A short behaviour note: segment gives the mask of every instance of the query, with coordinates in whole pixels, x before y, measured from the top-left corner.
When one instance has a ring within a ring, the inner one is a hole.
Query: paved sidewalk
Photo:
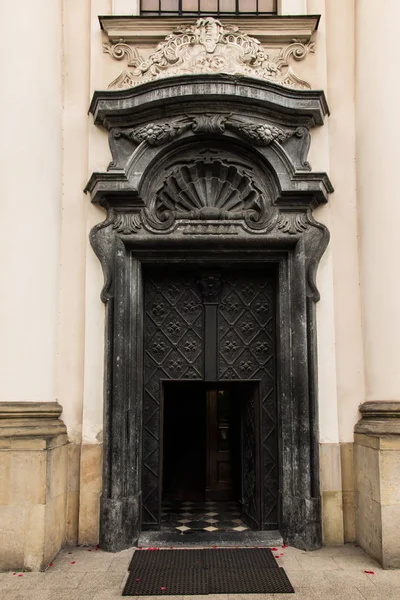
[[[400,600],[400,571],[384,571],[359,548],[351,544],[338,547],[326,547],[318,551],[308,553],[291,548],[281,549],[273,554],[281,555],[278,561],[285,568],[297,594],[257,595],[216,595],[214,600],[380,600]],[[43,573],[0,573],[0,600],[112,600],[120,597],[133,549],[114,554],[103,552],[94,548],[65,548],[56,558],[52,566]],[[213,600],[212,596],[192,596],[196,600]],[[183,596],[165,596],[170,600],[186,600]],[[142,600],[156,600],[160,597],[141,597]],[[373,575],[364,572],[374,571]]]

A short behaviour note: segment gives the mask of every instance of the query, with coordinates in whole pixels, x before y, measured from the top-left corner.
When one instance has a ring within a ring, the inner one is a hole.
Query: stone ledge
[[[369,401],[360,405],[359,409],[362,416],[355,426],[354,431],[357,434],[363,434],[379,436],[395,436],[400,435],[400,401]]]
[[[66,427],[63,421],[59,418],[62,412],[62,407],[56,402],[0,402],[0,438],[37,437],[52,438],[56,436],[63,435],[67,433]]]
[[[219,17],[218,20],[224,25],[234,24],[244,33],[257,38],[263,44],[270,43],[290,43],[295,39],[305,42],[309,41],[312,35],[318,27],[320,15],[280,16],[272,15],[261,17]],[[133,16],[99,16],[100,25],[111,43],[117,43],[122,42],[135,44],[136,46],[154,44],[164,40],[166,36],[178,27],[196,21],[196,15],[192,17],[165,17],[161,18]]]

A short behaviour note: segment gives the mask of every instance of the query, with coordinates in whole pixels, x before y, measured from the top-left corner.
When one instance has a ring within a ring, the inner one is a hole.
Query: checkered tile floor
[[[249,530],[249,528],[240,518],[240,508],[237,502],[207,502],[203,503],[189,502],[164,501],[161,516],[162,528],[174,529],[182,533],[188,533],[195,530],[198,531],[219,532],[224,531],[235,531],[239,532]]]

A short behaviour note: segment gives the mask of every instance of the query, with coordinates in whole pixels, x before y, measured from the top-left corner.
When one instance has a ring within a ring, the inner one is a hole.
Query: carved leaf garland
[[[258,146],[269,146],[272,142],[283,143],[293,136],[302,137],[304,133],[301,128],[291,129],[283,129],[266,122],[247,122],[230,114],[206,114],[191,116],[175,121],[152,123],[133,129],[118,129],[113,132],[114,139],[125,138],[137,144],[144,141],[153,146],[162,145],[181,135],[190,128],[195,134],[222,134],[228,129],[235,131],[238,135]]]
[[[257,39],[239,31],[235,26],[222,25],[220,21],[211,17],[199,18],[195,24],[181,26],[166,38],[146,60],[141,59],[136,49],[122,41],[115,45],[103,44],[103,50],[118,61],[127,56],[128,60],[127,66],[134,68],[124,70],[108,87],[119,89],[128,88],[154,79],[185,74],[216,73],[239,74],[269,80],[281,85],[303,89],[309,89],[310,85],[296,76],[289,63],[292,59],[297,62],[306,58],[308,54],[314,52],[314,42],[303,43],[297,39],[287,46],[278,50],[266,50]]]

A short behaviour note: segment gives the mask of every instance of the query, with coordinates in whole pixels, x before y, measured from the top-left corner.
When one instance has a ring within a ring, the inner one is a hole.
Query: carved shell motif
[[[180,165],[171,172],[157,192],[153,211],[154,219],[147,212],[147,216],[152,225],[160,229],[165,229],[171,226],[176,219],[206,220],[225,219],[244,219],[251,228],[265,228],[266,216],[265,201],[260,191],[256,186],[250,173],[220,160],[207,161],[198,159],[193,165]]]

